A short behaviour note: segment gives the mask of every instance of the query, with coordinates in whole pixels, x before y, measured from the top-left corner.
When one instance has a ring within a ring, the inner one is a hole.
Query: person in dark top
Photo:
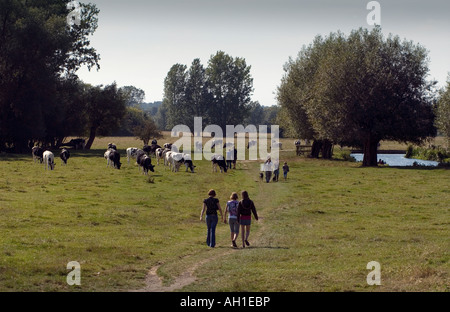
[[[258,220],[257,212],[254,204],[252,200],[250,199],[247,191],[242,191],[242,199],[239,203],[238,208],[237,218],[241,226],[242,244],[245,249],[245,245],[250,246],[248,239],[250,231],[251,219],[252,212],[256,220]]]
[[[214,248],[216,243],[215,240],[215,233],[216,227],[218,223],[218,218],[217,211],[219,211],[223,222],[223,216],[221,207],[217,198],[215,198],[216,194],[215,190],[211,189],[208,193],[208,198],[203,201],[203,205],[200,218],[200,221],[203,221],[203,216],[206,211],[206,217],[205,219],[207,227],[207,238],[206,242],[208,246]]]

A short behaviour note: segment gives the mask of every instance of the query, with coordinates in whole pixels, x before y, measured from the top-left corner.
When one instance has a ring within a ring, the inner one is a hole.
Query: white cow
[[[45,151],[43,154],[43,161],[45,166],[45,170],[50,169],[48,170],[52,170],[55,168],[54,155],[53,153],[49,151]]]
[[[165,153],[164,164],[165,166],[169,166],[169,169],[171,169],[172,161],[172,154],[173,152],[172,151],[168,151]]]
[[[127,159],[129,165],[130,162],[130,158],[132,158],[136,159],[137,155],[138,148],[130,147],[129,149],[128,147],[126,151],[127,155]]]

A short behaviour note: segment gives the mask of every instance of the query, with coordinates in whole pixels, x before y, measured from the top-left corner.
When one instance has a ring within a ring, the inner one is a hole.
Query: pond
[[[387,165],[392,166],[413,166],[413,163],[416,162],[420,165],[431,166],[437,166],[438,162],[434,161],[430,161],[417,159],[407,158],[404,157],[404,154],[378,154],[378,160],[383,160]],[[362,162],[363,158],[363,154],[357,153],[353,154],[351,154],[358,162]]]

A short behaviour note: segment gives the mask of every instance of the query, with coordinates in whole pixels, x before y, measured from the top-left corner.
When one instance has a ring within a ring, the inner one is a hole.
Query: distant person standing
[[[242,199],[239,203],[238,208],[238,220],[241,227],[242,245],[244,249],[246,245],[250,246],[248,240],[250,232],[251,219],[252,212],[256,220],[258,220],[257,212],[253,201],[250,199],[247,191],[242,191]]]
[[[225,212],[224,222],[226,223],[227,217],[228,212],[229,214],[228,222],[230,227],[231,235],[232,247],[237,248],[236,240],[238,236],[239,232],[238,211],[239,201],[237,200],[238,198],[238,194],[234,192],[231,195],[230,199],[227,203],[226,209]]]
[[[207,238],[206,242],[209,247],[214,248],[216,243],[215,238],[215,233],[216,227],[218,223],[218,218],[217,211],[219,211],[223,220],[223,216],[222,212],[221,207],[217,198],[215,198],[216,194],[215,190],[211,189],[208,193],[208,198],[203,201],[203,207],[201,212],[200,221],[202,221],[204,213],[206,212],[206,217],[205,219],[207,227]]]
[[[264,164],[264,168],[265,174],[266,182],[269,183],[272,176],[273,166],[273,164],[270,157],[269,157]]]
[[[287,163],[288,162],[284,162],[284,164],[282,168],[283,170],[284,177],[285,181],[287,179],[287,175],[289,171],[289,167]]]
[[[233,159],[234,154],[232,150],[230,149],[228,149],[226,153],[226,159],[227,169],[232,169]]]

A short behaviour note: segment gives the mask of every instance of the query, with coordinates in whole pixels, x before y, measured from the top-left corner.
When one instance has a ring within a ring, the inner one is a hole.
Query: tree
[[[183,124],[183,119],[185,115],[186,99],[185,93],[186,89],[187,77],[187,66],[180,64],[176,64],[171,67],[164,81],[164,88],[163,105],[166,110],[167,108],[166,121],[166,127],[170,129],[179,124]]]
[[[0,2],[0,149],[8,148],[17,152],[27,151],[33,143],[37,141],[45,142],[55,135],[56,128],[55,118],[59,118],[64,113],[65,109],[62,105],[66,101],[59,101],[65,97],[62,93],[70,89],[64,87],[76,80],[76,72],[81,66],[86,65],[90,68],[98,66],[99,56],[94,49],[90,47],[88,36],[94,33],[97,27],[97,16],[99,12],[95,5],[89,4],[82,4],[81,24],[70,27],[66,24],[69,11],[66,7],[67,1],[61,0],[37,1],[6,0]]]
[[[407,41],[401,41],[398,36],[389,36],[386,40],[377,26],[371,31],[362,28],[353,32],[347,37],[340,33],[330,34],[326,39],[318,36],[310,46],[302,49],[297,60],[289,65],[288,69],[294,68],[295,74],[292,75],[288,90],[294,98],[292,102],[300,118],[309,121],[314,138],[325,139],[335,143],[363,147],[364,155],[363,166],[377,166],[377,145],[382,140],[394,140],[402,142],[420,142],[427,137],[436,135],[436,130],[433,125],[434,117],[432,106],[432,90],[435,83],[426,81],[428,70],[427,51],[422,47]]]
[[[204,122],[208,122],[210,105],[212,99],[208,89],[208,83],[206,75],[206,70],[200,62],[200,59],[194,59],[190,68],[189,68],[186,85],[185,95],[186,97],[185,102],[185,110],[182,112],[185,117],[183,123],[193,129],[194,125],[194,117],[203,117]]]
[[[226,128],[226,125],[234,125],[242,123],[248,115],[250,110],[251,95],[253,91],[253,80],[250,74],[251,67],[246,64],[245,59],[241,58],[234,58],[226,54],[222,51],[220,51],[210,57],[206,71],[210,95],[212,96],[212,101],[209,113],[211,123],[218,125],[224,129]]]
[[[86,124],[89,135],[89,138],[86,144],[86,149],[90,149],[94,141],[97,134],[104,136],[110,135],[112,131],[119,127],[120,122],[124,117],[126,113],[126,108],[127,96],[117,88],[116,83],[104,87],[100,86],[93,87],[86,85],[85,94],[85,112]]]
[[[441,91],[439,99],[437,103],[435,113],[436,111],[436,125],[439,130],[447,139],[447,148],[450,148],[450,75],[447,84],[446,89]]]
[[[126,86],[119,89],[121,89],[121,90],[127,98],[127,104],[126,102],[127,107],[135,107],[140,109],[142,104],[144,103],[145,97],[145,91],[142,90],[133,86]]]

